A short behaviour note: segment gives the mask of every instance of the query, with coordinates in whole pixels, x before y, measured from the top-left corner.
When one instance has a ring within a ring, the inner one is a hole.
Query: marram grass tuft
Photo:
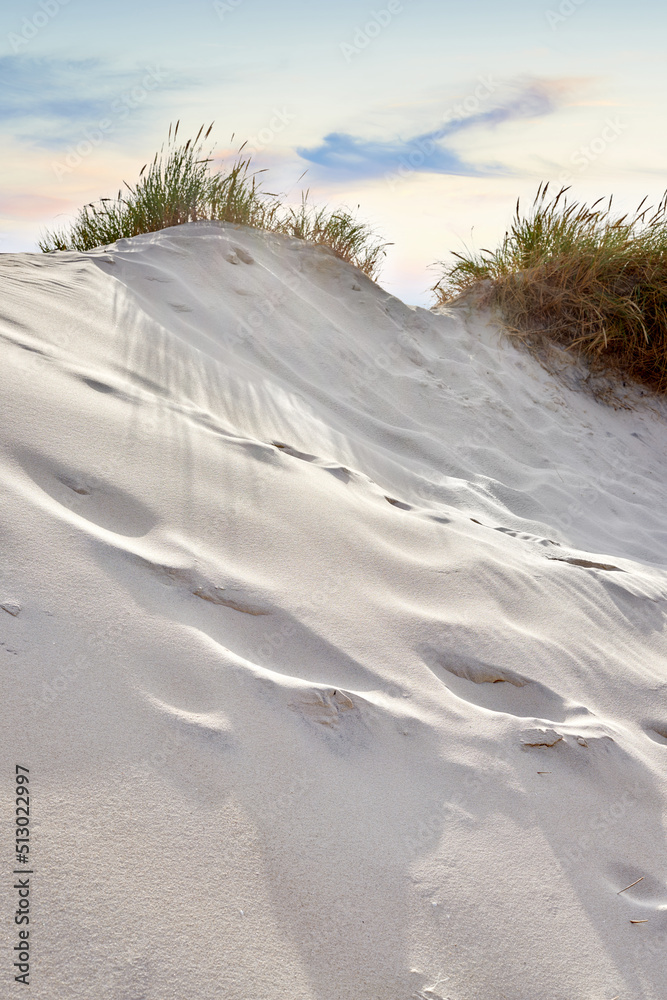
[[[371,279],[377,278],[387,243],[382,243],[368,225],[357,220],[347,210],[331,211],[309,205],[307,192],[298,208],[288,207],[275,195],[264,193],[255,173],[251,169],[251,157],[242,155],[242,147],[236,160],[227,170],[211,171],[211,156],[204,153],[204,144],[210,135],[212,124],[205,133],[203,125],[194,140],[178,145],[178,123],[150,164],[145,164],[134,187],[126,182],[115,198],[103,198],[82,208],[71,225],[63,230],[47,232],[38,244],[42,251],[71,250],[85,251],[126,238],[200,220],[224,221],[293,236],[330,247],[338,256],[358,267]]]
[[[497,306],[508,331],[532,344],[555,343],[585,357],[593,369],[641,383],[660,393],[667,393],[667,196],[654,208],[645,207],[646,198],[632,214],[613,216],[611,199],[602,206],[601,199],[590,206],[567,200],[567,187],[550,197],[547,184],[540,186],[530,211],[522,216],[519,203],[510,229],[497,250],[455,254],[457,261],[445,266],[444,274],[434,288],[439,304],[449,302],[464,291],[479,288],[484,302]]]

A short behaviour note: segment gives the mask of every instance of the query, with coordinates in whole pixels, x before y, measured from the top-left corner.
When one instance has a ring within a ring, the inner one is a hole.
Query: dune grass
[[[134,186],[125,183],[115,198],[103,198],[80,209],[72,224],[63,229],[47,232],[39,242],[41,251],[71,250],[86,251],[126,238],[200,220],[213,220],[239,224],[292,236],[329,247],[341,258],[360,268],[371,279],[377,278],[386,246],[368,225],[359,221],[347,210],[332,211],[310,205],[306,191],[298,208],[286,206],[278,195],[263,192],[257,176],[264,171],[253,172],[251,155],[242,156],[242,147],[236,160],[225,170],[211,170],[212,158],[203,147],[211,132],[212,124],[205,133],[203,125],[194,140],[178,144],[178,122],[174,130],[170,128],[168,139],[150,164],[144,165]]]
[[[496,251],[454,253],[455,262],[441,265],[445,272],[433,289],[439,303],[448,302],[465,291],[479,288],[480,300],[496,306],[507,329],[530,344],[544,346],[553,342],[586,358],[592,368],[644,384],[661,393],[667,393],[667,195],[656,208],[645,207],[646,198],[633,214],[612,215],[612,200],[587,205],[567,200],[567,187],[550,196],[548,184],[542,184],[529,212],[522,214],[519,202],[510,228]]]

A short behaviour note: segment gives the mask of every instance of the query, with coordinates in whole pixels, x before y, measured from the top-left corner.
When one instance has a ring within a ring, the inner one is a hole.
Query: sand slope
[[[31,767],[34,894],[32,996],[38,1000],[250,1000],[555,1000],[664,1000],[667,977],[667,525],[667,420],[658,407],[616,412],[561,386],[480,317],[461,309],[436,314],[409,309],[323,249],[247,230],[201,224],[134,239],[92,254],[0,256],[0,348],[2,355],[1,535],[0,654],[2,693],[2,816],[11,817],[14,762]],[[2,923],[1,995],[21,995],[7,958],[16,938],[8,917]],[[9,875],[2,887],[5,915],[15,904]]]

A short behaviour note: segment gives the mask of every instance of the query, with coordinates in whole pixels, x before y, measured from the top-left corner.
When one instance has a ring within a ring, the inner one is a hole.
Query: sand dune
[[[260,997],[266,1000],[554,1000],[664,1000],[667,977],[667,462],[667,413],[654,402],[619,411],[565,387],[501,337],[489,318],[463,306],[436,314],[405,306],[323,248],[233,227],[197,224],[139,237],[90,254],[0,256],[2,389],[0,642],[3,772],[31,768],[33,885],[31,995],[39,1000],[204,1000]],[[9,965],[16,928],[4,918],[3,997],[20,993]],[[14,808],[9,778],[2,781],[3,816]],[[7,878],[7,915],[15,897]]]

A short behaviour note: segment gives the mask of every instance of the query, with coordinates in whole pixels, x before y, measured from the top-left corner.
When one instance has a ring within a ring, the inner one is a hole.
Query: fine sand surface
[[[324,249],[231,226],[197,224],[140,237],[94,253],[0,256],[1,439],[0,474],[0,613],[3,857],[0,996],[28,995],[11,980],[14,763],[30,767],[33,884],[31,998],[44,1000],[664,1000],[667,995],[667,418],[657,405],[617,411],[558,383],[525,353],[502,341],[492,324],[463,306],[436,314],[408,308]]]

